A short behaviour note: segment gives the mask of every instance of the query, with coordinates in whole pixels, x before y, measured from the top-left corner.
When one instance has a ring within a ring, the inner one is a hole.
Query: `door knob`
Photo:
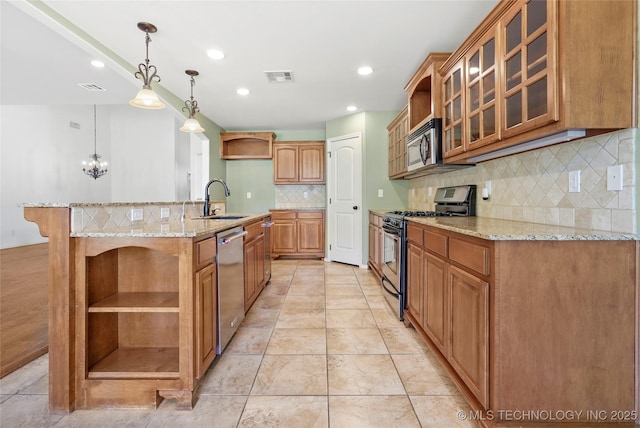
[[[357,210],[358,208],[358,206],[353,206],[353,210]]]

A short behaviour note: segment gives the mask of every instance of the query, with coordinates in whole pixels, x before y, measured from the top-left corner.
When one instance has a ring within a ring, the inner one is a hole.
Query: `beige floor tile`
[[[360,287],[363,293],[367,296],[384,296],[386,293],[381,286],[382,285],[376,284],[377,285],[371,284],[360,284]]]
[[[325,294],[325,288],[324,283],[310,282],[308,283],[304,283],[292,284],[289,289],[287,296],[292,296],[296,295],[307,296],[313,295],[324,296]]]
[[[289,286],[290,282],[284,283],[275,283],[271,282],[266,285],[262,292],[262,295],[273,296],[280,295],[285,297],[289,290]]]
[[[299,265],[295,272],[294,276],[294,280],[302,276],[324,276],[324,266],[320,265]]]
[[[250,396],[247,403],[238,427],[248,428],[285,427],[324,428],[328,427],[328,402],[327,397],[291,396],[290,397]]]
[[[156,411],[152,413],[146,428],[202,427],[229,428],[236,428],[248,397],[246,396],[213,396],[201,395],[198,400],[196,405],[191,411],[177,410],[175,406],[175,400],[164,400]]]
[[[326,309],[369,309],[367,302],[363,295],[345,295],[341,296],[331,295],[326,295]]]
[[[356,274],[359,282],[362,285],[371,285],[380,286],[380,280],[372,274],[370,273],[368,274],[362,274],[360,275]]]
[[[398,374],[389,355],[328,355],[329,395],[402,395],[406,394]]]
[[[412,334],[412,329],[403,326],[395,328],[380,328],[380,331],[388,349],[391,354],[412,354],[423,355],[429,352],[426,343],[416,336]]]
[[[262,360],[262,356],[254,355],[242,355],[224,354],[216,359],[205,375],[200,388],[200,394],[205,395],[247,395],[249,394],[259,367]]]
[[[323,286],[325,282],[324,279],[324,275],[299,275],[295,274],[291,282],[291,286],[298,285],[312,285]]]
[[[278,320],[276,324],[276,328],[325,328],[325,310],[309,309],[283,309],[280,313]]]
[[[245,317],[241,324],[241,327],[268,328],[273,328],[279,316],[280,310],[276,309],[251,308]]]
[[[273,332],[265,354],[326,354],[327,350],[326,341],[326,331],[324,328],[308,329],[285,328],[276,328]]]
[[[327,371],[326,356],[322,355],[264,355],[250,395],[327,395]]]
[[[48,395],[49,378],[48,373],[36,381],[27,387],[18,392],[18,394],[33,395]]]
[[[351,328],[332,328],[327,330],[327,353],[332,354],[389,354],[379,330],[376,328],[361,328],[357,329]]]
[[[326,318],[327,328],[374,328],[377,326],[370,310],[336,309],[326,310]]]
[[[281,272],[278,270],[272,269],[272,275],[271,273],[270,283],[273,284],[283,285],[286,284],[288,285],[293,277],[294,273],[294,269],[291,269],[291,272]]]
[[[371,309],[374,318],[379,328],[398,328],[404,326],[402,321],[399,321],[397,314],[394,313],[390,307],[386,307],[383,309]]]
[[[224,354],[245,354],[260,355],[264,354],[266,348],[273,330],[274,329],[268,328],[239,327],[236,332],[230,343],[229,343],[224,351]]]
[[[328,275],[325,275],[325,284],[359,284],[356,276],[352,274],[350,275],[337,275],[332,274]]]
[[[28,387],[39,380],[43,376],[48,374],[48,354],[45,354],[28,364],[12,372],[0,379],[0,394],[14,394]]]
[[[421,427],[407,396],[329,396],[330,427],[335,428],[349,428],[358,427],[377,428],[400,427],[404,428],[415,427]]]
[[[50,415],[48,411],[48,396],[42,395],[14,395],[0,404],[0,427],[22,428],[43,427],[53,426],[65,416],[61,415]],[[148,413],[141,420],[143,423]]]
[[[352,284],[329,284],[325,285],[325,292],[326,296],[347,296],[351,295],[356,296],[364,296],[360,287],[356,282]]]
[[[370,308],[373,309],[384,309],[390,306],[388,302],[384,296],[380,294],[377,294],[373,295],[366,295],[366,299]]]
[[[270,295],[262,293],[254,302],[253,306],[258,308],[273,309],[280,309],[283,304],[285,299],[285,295]]]
[[[469,415],[470,408],[461,396],[409,396],[422,427],[424,428],[459,427],[464,428],[477,426],[472,421],[460,419],[458,411],[461,414]]]
[[[288,295],[284,301],[282,309],[325,309],[325,299],[324,295],[320,294],[310,295],[305,295],[301,294],[299,295],[296,294],[292,295]]]
[[[423,355],[391,355],[406,391],[410,395],[459,395],[460,393],[454,384],[439,365],[435,365],[431,358]]]

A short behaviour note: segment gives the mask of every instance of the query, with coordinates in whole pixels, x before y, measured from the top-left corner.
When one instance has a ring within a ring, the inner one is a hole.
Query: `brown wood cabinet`
[[[215,264],[211,264],[196,273],[196,357],[196,378],[201,379],[204,375],[216,356],[217,338],[217,269]]]
[[[387,127],[388,135],[388,174],[390,179],[400,178],[404,177],[407,173],[406,144],[406,137],[409,127],[408,109],[406,106]]]
[[[244,239],[244,285],[245,291],[244,296],[245,302],[245,313],[247,312],[266,284],[267,279],[266,275],[267,271],[265,267],[265,220],[261,219],[253,223],[244,227],[244,230],[248,232]]]
[[[382,273],[382,249],[383,243],[382,220],[383,216],[374,212],[370,212],[369,215],[369,236],[368,234],[369,244],[368,265],[377,277],[381,279]]]
[[[583,423],[589,409],[617,409],[631,415],[635,408],[637,365],[633,364],[637,339],[634,320],[638,310],[634,298],[637,294],[637,262],[640,252],[639,244],[634,241],[490,241],[410,221],[408,233],[408,305],[405,316],[430,346],[474,409],[493,412],[494,419],[483,421],[482,426],[497,426],[506,416],[499,411],[505,409],[562,411],[568,409],[583,412]]]
[[[440,112],[442,108],[441,99],[441,89],[442,85],[440,76],[438,70],[441,66],[449,57],[451,53],[431,53],[427,57],[416,71],[405,87],[408,97],[408,128],[406,132],[408,134],[416,130],[427,121],[435,117],[441,117]]]
[[[325,252],[324,235],[324,210],[271,210],[271,215],[273,224],[271,232],[272,245],[271,246],[271,258],[282,256],[313,257],[324,257]]]
[[[443,155],[447,164],[469,160],[474,161],[476,156],[573,129],[585,130],[586,136],[637,126],[635,77],[637,2],[620,0],[613,8],[610,1],[515,0],[500,2],[440,69],[443,79],[442,103],[443,133]],[[604,32],[593,31],[593,28],[608,28]]]
[[[277,136],[272,132],[224,132],[220,134],[220,158],[228,160],[247,159],[272,159],[273,155],[273,141]]]
[[[288,141],[274,143],[274,183],[279,184],[292,184],[296,183],[315,184],[325,184],[325,145],[324,141]]]

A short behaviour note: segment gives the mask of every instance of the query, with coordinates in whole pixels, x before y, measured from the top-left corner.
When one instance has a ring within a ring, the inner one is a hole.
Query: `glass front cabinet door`
[[[443,139],[443,157],[447,158],[464,152],[465,148],[463,144],[463,108],[464,102],[463,98],[464,62],[464,58],[460,62],[453,66],[449,72],[443,76],[443,127],[442,131]]]
[[[500,25],[502,42],[502,69],[505,75],[502,81],[503,100],[502,115],[503,137],[509,137],[543,125],[558,120],[556,85],[557,78],[556,57],[554,40],[556,28],[555,23],[556,0],[521,0],[515,4],[502,20]]]

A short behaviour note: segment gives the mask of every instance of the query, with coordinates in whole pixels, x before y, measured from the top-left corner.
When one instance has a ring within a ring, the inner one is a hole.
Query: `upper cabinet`
[[[447,163],[472,162],[482,160],[490,152],[497,156],[508,153],[502,150],[522,143],[553,136],[555,142],[636,126],[635,105],[635,72],[636,2],[628,0],[615,1],[615,8],[609,0],[571,1],[547,0],[510,0],[500,2],[477,28],[438,71],[443,78],[440,115],[443,119],[443,155]],[[571,130],[575,135],[560,138],[563,132]]]
[[[401,178],[407,174],[406,149],[406,137],[409,128],[408,107],[405,107],[387,127],[388,135],[388,174],[390,179]]]
[[[441,78],[437,71],[440,67],[449,57],[451,53],[431,53],[424,61],[412,77],[405,87],[408,97],[408,134],[417,129],[427,121],[435,117],[440,117],[439,113],[441,109]]]
[[[273,157],[274,179],[274,184],[294,184],[298,183],[307,184],[325,184],[325,145],[324,141],[287,141],[273,143],[274,150]]]
[[[272,151],[273,141],[277,136],[272,132],[226,132],[220,134],[220,158],[228,160],[247,159],[272,159],[273,155]]]

